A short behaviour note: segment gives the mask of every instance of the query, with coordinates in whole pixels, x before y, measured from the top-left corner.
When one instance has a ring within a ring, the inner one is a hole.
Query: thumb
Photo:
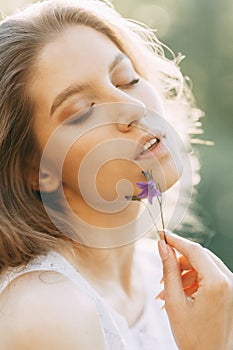
[[[177,308],[177,304],[186,301],[185,295],[182,284],[180,268],[174,250],[163,240],[158,240],[158,247],[163,266],[163,274],[164,274],[163,278],[164,282],[165,298],[165,305],[167,310]]]

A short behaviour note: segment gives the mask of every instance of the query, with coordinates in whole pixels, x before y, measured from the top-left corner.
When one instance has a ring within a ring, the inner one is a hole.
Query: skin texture
[[[165,306],[179,350],[196,350],[197,348],[201,350],[231,350],[233,346],[233,274],[214,254],[207,249],[202,248],[199,244],[184,239],[174,234],[170,233],[166,235],[168,246],[163,239],[159,243],[159,250],[163,263],[164,274],[163,278],[164,286],[164,290],[158,297],[165,301]],[[174,248],[182,254],[177,260]]]
[[[146,106],[163,116],[163,108],[159,93],[149,83],[139,76],[128,58],[124,59],[109,74],[109,67],[121,50],[105,36],[84,25],[65,29],[57,39],[47,45],[39,55],[32,81],[29,87],[31,96],[36,102],[34,133],[42,153],[48,141],[56,128],[71,115],[91,106],[111,102],[133,103],[138,106],[140,111]],[[91,301],[69,281],[54,273],[48,273],[42,277],[37,273],[31,273],[16,279],[1,296],[0,335],[2,350],[56,349],[105,349],[102,333],[95,308]],[[200,338],[199,350],[229,350],[229,327],[232,327],[226,310],[232,310],[232,274],[202,248],[187,241],[168,237],[168,243],[179,250],[185,258],[177,260],[170,246],[165,253],[160,243],[159,247],[164,267],[165,304],[178,345],[181,350],[197,349],[195,341]],[[134,256],[134,243],[123,247],[103,250],[86,247],[83,252],[65,250],[61,252],[114,308],[125,317],[129,325],[133,325],[143,311],[145,297],[143,288],[141,259]],[[71,207],[82,219],[107,228],[113,225],[122,225],[133,219],[138,212],[130,202],[125,210],[110,215],[96,211],[83,200],[77,178],[80,165],[86,154],[104,141],[115,139],[133,140],[136,144],[146,131],[138,127],[142,114],[125,109],[124,113],[120,113],[114,123],[100,127],[82,136],[70,149],[65,159],[62,175],[62,184],[46,168],[41,184],[47,192],[53,191],[55,186],[62,186],[67,199]],[[103,198],[113,200],[116,195],[114,190],[119,179],[128,179],[133,185],[137,181],[144,181],[139,163],[134,162],[135,150],[127,153],[128,161],[117,159],[105,164],[98,173],[96,184]],[[161,180],[164,190],[176,182],[179,176],[172,157],[167,154],[155,162],[154,175]],[[50,112],[57,95],[71,84],[88,84],[88,88],[71,96],[58,107],[50,117]],[[65,126],[62,138],[58,139],[56,152],[50,158],[51,168],[56,170],[56,155],[70,137],[70,128]],[[187,301],[186,296],[190,296],[197,293],[193,308]],[[213,333],[214,324],[208,321],[217,314],[219,320]],[[32,177],[32,182],[38,184],[38,176],[35,172]],[[187,276],[180,276],[182,266],[187,272]],[[218,334],[217,348],[212,337]],[[124,157],[126,150],[120,149],[119,156]],[[194,337],[186,337],[190,333]],[[212,303],[213,295],[216,302]],[[222,292],[224,287],[224,299]]]
[[[101,221],[101,227],[109,227],[109,215],[93,210],[85,201],[80,192],[80,185],[77,181],[77,175],[79,171],[81,162],[85,159],[86,154],[91,151],[95,152],[96,147],[106,141],[106,148],[103,148],[102,153],[107,151],[111,147],[113,151],[119,148],[117,155],[101,166],[97,173],[96,182],[97,189],[103,199],[110,201],[116,200],[116,184],[123,179],[128,180],[134,188],[134,192],[139,192],[135,184],[138,181],[144,181],[144,177],[141,173],[141,162],[134,161],[136,150],[142,137],[150,135],[150,130],[146,131],[139,126],[143,114],[142,110],[145,106],[163,116],[163,108],[159,92],[154,88],[136,72],[132,62],[126,57],[118,63],[110,73],[109,68],[120,51],[112,41],[104,35],[91,28],[83,26],[78,26],[66,29],[57,39],[46,46],[39,55],[35,73],[29,90],[32,97],[37,101],[34,128],[34,132],[42,153],[57,126],[69,118],[73,114],[89,108],[93,104],[97,105],[111,103],[132,104],[138,106],[138,110],[130,110],[123,106],[114,114],[115,120],[111,119],[109,124],[97,127],[81,136],[70,148],[63,165],[62,186],[67,199],[73,210],[84,220],[94,225],[98,226]],[[167,153],[166,155],[157,160],[144,162],[146,167],[153,167],[154,175],[158,182],[166,189],[176,182],[179,176],[171,154]],[[77,132],[97,117],[93,114],[81,124],[66,126],[57,140],[54,152],[50,157],[51,163],[55,163],[54,159],[57,155],[57,149],[61,148],[69,141],[71,129],[77,128]],[[85,85],[86,87],[65,100],[50,117],[50,112],[57,95],[73,84]],[[123,211],[114,214],[114,225],[121,225],[130,221],[138,212],[130,205]],[[119,142],[109,146],[112,139],[128,143],[129,147],[121,147]],[[95,171],[90,161],[88,165],[90,173]],[[84,193],[88,185],[87,181],[81,185]],[[136,144],[130,148],[130,141]],[[100,157],[101,153],[97,153],[96,158]],[[103,111],[108,119],[107,112]],[[138,78],[138,82],[132,83]]]
[[[89,298],[70,281],[57,273],[51,272],[34,272],[18,278],[2,294],[0,302],[1,310],[0,324],[1,346],[1,350],[9,350],[48,349],[52,350],[65,349],[74,350],[78,348],[91,350],[96,347],[101,350],[105,349],[101,328],[95,307]]]

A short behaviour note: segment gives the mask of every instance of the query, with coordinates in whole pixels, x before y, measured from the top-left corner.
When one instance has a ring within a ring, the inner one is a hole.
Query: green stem
[[[141,200],[140,202],[143,203],[143,204],[147,210],[151,218],[152,222],[153,223],[158,234],[159,236],[159,231],[157,226],[153,218],[149,209],[145,203]]]
[[[160,200],[157,196],[160,208],[160,213],[162,226],[164,235],[164,239],[167,244],[167,242],[165,232],[165,225],[163,213],[162,203],[162,199]]]
[[[162,202],[162,197],[161,195],[161,200],[158,196],[157,198],[159,203],[160,210],[160,214],[162,226],[163,230],[165,243],[167,244],[167,241],[165,233],[165,225],[163,213]],[[161,190],[160,186],[158,183],[157,186],[160,192],[162,193]]]

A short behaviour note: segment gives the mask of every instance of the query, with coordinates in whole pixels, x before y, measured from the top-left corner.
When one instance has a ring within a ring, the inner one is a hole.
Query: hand
[[[158,296],[165,301],[165,306],[176,342],[180,350],[233,350],[233,273],[213,253],[198,244],[171,233],[166,234],[167,245],[163,239],[158,242],[159,250],[163,265],[164,277],[164,291]],[[183,255],[177,258],[174,248]]]

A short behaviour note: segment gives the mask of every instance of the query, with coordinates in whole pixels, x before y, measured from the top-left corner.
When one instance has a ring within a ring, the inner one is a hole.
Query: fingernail
[[[171,231],[167,229],[164,229],[164,239],[167,244],[168,242],[167,241],[167,237],[171,237],[176,235]]]
[[[164,231],[160,231],[158,232],[161,240],[162,239],[164,238]]]
[[[167,257],[169,253],[169,252],[166,242],[163,240],[159,240],[158,244],[159,250],[160,255],[162,260],[165,260]]]
[[[163,240],[167,243],[165,232],[165,230],[161,231],[159,231],[159,235],[161,240]]]
[[[168,229],[164,229],[164,231],[167,237],[168,236],[174,235],[174,233]]]

